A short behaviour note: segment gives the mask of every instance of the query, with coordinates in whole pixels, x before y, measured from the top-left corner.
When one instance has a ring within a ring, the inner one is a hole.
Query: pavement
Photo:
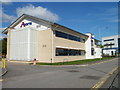
[[[114,59],[107,61],[103,63],[99,63],[88,65],[82,66],[78,65],[66,66],[68,67],[64,66],[59,67],[53,66],[47,66],[31,65],[24,63],[19,63],[9,62],[7,63],[8,69],[9,72],[4,76],[3,77],[3,83],[2,87],[5,88],[90,88],[95,87],[93,86],[104,78],[102,77],[104,77],[115,68],[118,67],[118,58],[117,58],[115,59]]]
[[[115,89],[116,90],[120,90],[119,81],[120,83],[119,79],[120,81],[120,69],[119,69],[115,71],[111,76],[101,87],[102,88],[109,88],[109,90],[111,90]]]

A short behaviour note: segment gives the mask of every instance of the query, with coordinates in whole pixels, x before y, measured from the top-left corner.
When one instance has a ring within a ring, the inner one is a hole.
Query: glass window
[[[108,40],[104,40],[104,42],[109,41],[113,41],[115,39],[106,39]]]
[[[91,46],[94,46],[93,40],[91,40]]]
[[[80,50],[69,49],[57,48],[56,49],[56,56],[76,56],[85,55],[84,52],[86,51]]]
[[[120,38],[118,38],[118,51],[120,54]]]
[[[68,54],[68,49],[56,48],[56,56],[67,56]]]
[[[81,51],[80,50],[76,50],[70,49],[69,52],[69,56],[76,56],[81,55]]]
[[[58,31],[54,31],[56,32],[56,36],[59,37],[66,38],[67,39],[68,34]]]
[[[94,48],[91,48],[91,55],[94,55]]]
[[[81,42],[81,38],[68,34],[58,31],[55,31],[56,37],[59,37],[67,39],[76,41]]]

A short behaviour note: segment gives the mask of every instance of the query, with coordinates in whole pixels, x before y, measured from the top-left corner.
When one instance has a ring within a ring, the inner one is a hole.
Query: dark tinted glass
[[[59,37],[71,40],[81,42],[81,38],[68,34],[58,31],[55,31],[56,37]]]
[[[68,54],[68,49],[57,48],[56,51],[56,56],[67,56]]]
[[[95,49],[91,48],[91,55],[94,55],[94,50]]]
[[[76,56],[85,55],[84,53],[82,54],[80,53],[85,51],[71,49],[66,49],[60,48],[56,48],[56,56]]]
[[[120,38],[118,38],[118,51],[120,54]]]
[[[115,39],[106,39],[108,40],[104,40],[104,42],[107,41],[113,41]]]
[[[56,36],[59,37],[66,38],[66,40],[68,35],[67,34],[62,32],[56,31]]]

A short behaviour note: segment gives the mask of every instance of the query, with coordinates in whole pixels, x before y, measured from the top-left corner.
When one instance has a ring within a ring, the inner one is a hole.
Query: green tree
[[[2,55],[6,55],[7,53],[7,38],[2,38],[4,39],[0,40],[0,46],[1,50],[0,48],[0,53],[2,53]]]
[[[101,44],[100,43],[100,48],[104,48],[105,47]]]

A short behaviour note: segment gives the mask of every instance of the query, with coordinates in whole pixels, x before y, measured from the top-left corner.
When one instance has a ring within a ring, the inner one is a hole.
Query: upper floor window
[[[80,42],[80,38],[72,35],[68,35],[68,39]]]
[[[55,32],[57,37],[59,37],[66,38],[67,40],[68,35],[67,34],[62,32],[57,31]]]
[[[108,40],[104,40],[104,42],[109,41],[114,41],[114,39],[106,39]]]
[[[94,43],[92,39],[91,42],[91,46],[94,46]]]
[[[58,31],[55,31],[56,38],[57,37],[59,37],[71,40],[75,41],[82,42],[81,39],[81,38],[68,34]]]

